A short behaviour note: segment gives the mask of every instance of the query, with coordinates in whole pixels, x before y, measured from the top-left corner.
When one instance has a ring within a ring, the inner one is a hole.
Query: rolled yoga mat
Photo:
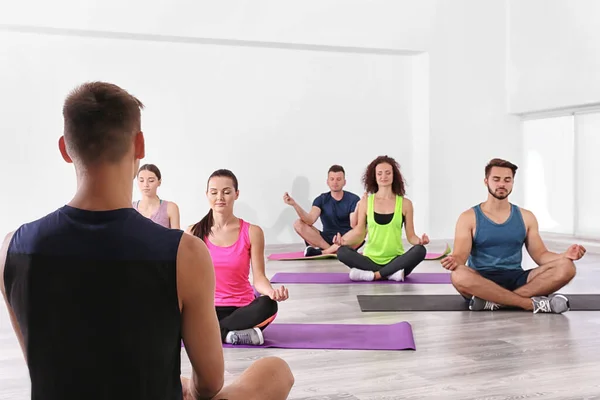
[[[349,273],[329,273],[307,272],[281,272],[275,274],[271,279],[271,283],[290,284],[451,284],[450,273],[413,273],[406,277],[404,281],[382,280],[366,281],[352,281],[349,277]]]
[[[346,350],[416,350],[412,329],[411,325],[407,321],[394,324],[380,325],[336,324],[270,324],[263,332],[265,342],[262,346],[224,344],[223,348],[276,348],[299,349],[323,349]]]
[[[382,312],[405,311],[469,311],[468,306],[468,302],[459,294],[453,295],[358,295],[357,299],[362,312]],[[569,300],[571,311],[596,311],[600,310],[600,294],[564,294]],[[518,308],[501,308],[492,312],[509,311],[526,311]]]
[[[337,259],[337,254],[330,254],[305,257],[303,251],[296,251],[298,252],[280,253],[276,253],[268,255],[267,259],[275,261],[287,261],[310,260]],[[438,260],[450,254],[451,250],[450,246],[446,243],[446,250],[442,253],[427,253],[425,259],[426,260]]]

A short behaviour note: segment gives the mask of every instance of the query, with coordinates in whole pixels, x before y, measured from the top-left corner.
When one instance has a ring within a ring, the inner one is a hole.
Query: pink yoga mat
[[[340,325],[332,324],[272,324],[263,331],[265,342],[262,346],[236,345],[223,344],[224,348],[276,348],[299,349],[324,349],[347,350],[416,350],[412,329],[411,325],[407,321],[394,324],[382,325],[357,325],[351,324]]]
[[[288,284],[451,284],[450,273],[412,273],[402,281],[385,280],[365,281],[352,281],[349,277],[349,273],[333,273],[303,272],[299,273],[293,272],[281,272],[275,274],[271,279],[271,283]]]

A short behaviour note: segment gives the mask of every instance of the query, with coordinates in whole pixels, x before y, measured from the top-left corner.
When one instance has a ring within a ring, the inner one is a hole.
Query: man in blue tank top
[[[207,248],[201,240],[178,230],[166,228],[144,217],[132,208],[133,180],[146,150],[141,129],[141,102],[116,85],[100,82],[83,84],[69,94],[63,106],[64,134],[59,141],[60,152],[65,161],[74,164],[77,178],[77,192],[69,203],[40,219],[25,224],[6,236],[0,254],[0,288],[30,373],[32,399],[141,399],[226,398],[230,399],[265,398],[285,399],[294,381],[286,362],[276,357],[258,360],[241,377],[236,386],[224,387],[224,361],[219,327],[214,304],[214,269]],[[182,339],[192,366],[192,380],[180,376],[180,363]]]
[[[294,224],[295,231],[302,237],[306,244],[305,256],[311,256],[336,253],[339,246],[332,241],[339,232],[342,236],[349,231],[356,225],[357,219],[356,208],[360,199],[356,194],[343,190],[346,183],[344,167],[337,165],[332,165],[328,171],[327,183],[331,191],[323,193],[314,199],[311,210],[307,213],[286,191],[284,195],[284,202],[294,208],[299,218]],[[312,225],[320,218],[323,226],[323,231],[320,231]],[[359,248],[362,243],[354,247]]]
[[[569,310],[569,303],[566,296],[555,293],[571,281],[577,272],[573,261],[579,260],[586,252],[584,247],[576,244],[572,245],[563,253],[559,254],[548,251],[539,233],[537,220],[532,212],[510,203],[508,198],[512,190],[517,166],[505,160],[499,159],[492,159],[485,168],[485,183],[488,190],[488,197],[486,201],[462,213],[459,218],[456,227],[453,253],[441,261],[443,267],[451,271],[452,284],[469,302],[469,308],[474,311],[487,310],[495,310],[503,306],[522,308],[533,312],[562,313]],[[537,263],[538,267],[528,270],[522,268],[522,249],[524,245],[532,259]]]

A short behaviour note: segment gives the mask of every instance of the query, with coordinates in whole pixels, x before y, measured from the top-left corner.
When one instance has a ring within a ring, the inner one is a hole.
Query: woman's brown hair
[[[363,176],[362,182],[367,193],[376,193],[378,190],[378,186],[376,178],[376,168],[378,164],[386,163],[392,166],[393,171],[392,192],[399,196],[405,196],[405,182],[400,170],[400,166],[393,157],[386,156],[380,156],[373,160],[368,166]]]

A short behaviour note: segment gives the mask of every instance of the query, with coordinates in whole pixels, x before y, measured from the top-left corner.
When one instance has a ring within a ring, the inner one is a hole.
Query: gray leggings
[[[378,271],[382,277],[387,277],[400,270],[404,270],[404,277],[408,276],[416,267],[420,263],[425,259],[426,253],[426,248],[422,245],[415,245],[402,255],[396,257],[388,263],[383,265],[377,264],[367,257],[359,253],[350,247],[346,246],[340,247],[337,252],[337,256],[340,261],[349,267],[376,272]]]

